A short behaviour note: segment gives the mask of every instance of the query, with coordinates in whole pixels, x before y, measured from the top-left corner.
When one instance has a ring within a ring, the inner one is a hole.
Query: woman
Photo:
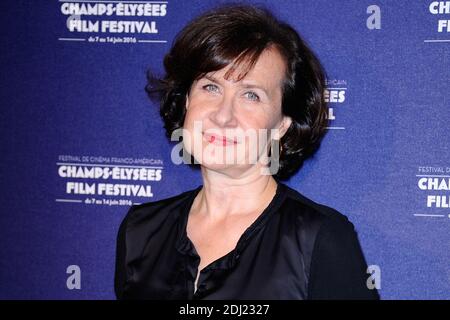
[[[330,208],[313,202],[279,181],[293,175],[318,148],[327,126],[327,108],[323,96],[325,76],[319,61],[291,26],[278,21],[268,10],[251,6],[227,5],[205,13],[188,24],[177,37],[164,62],[167,75],[160,81],[150,76],[146,89],[153,99],[158,92],[161,100],[161,114],[169,137],[182,130],[183,148],[201,169],[203,185],[167,199],[132,206],[121,224],[118,236],[115,281],[115,293],[121,299],[378,299],[377,291],[367,289],[366,263],[352,224],[345,216]]]

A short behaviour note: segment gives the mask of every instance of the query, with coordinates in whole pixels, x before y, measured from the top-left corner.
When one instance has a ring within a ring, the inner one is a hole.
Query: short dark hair
[[[316,152],[327,130],[328,120],[327,116],[328,110],[324,97],[326,75],[320,61],[293,27],[279,20],[266,8],[254,5],[228,4],[215,8],[195,18],[178,33],[170,50],[164,57],[165,77],[157,78],[148,69],[146,90],[150,98],[160,103],[160,114],[163,119],[167,137],[171,137],[173,131],[184,126],[186,97],[194,81],[201,78],[207,73],[219,70],[234,62],[234,66],[244,64],[244,72],[239,78],[243,78],[254,65],[263,51],[270,46],[275,46],[285,60],[287,68],[282,90],[282,114],[292,118],[292,123],[280,141],[282,148],[279,161],[279,169],[275,177],[283,180],[288,178],[301,168],[305,160]]]

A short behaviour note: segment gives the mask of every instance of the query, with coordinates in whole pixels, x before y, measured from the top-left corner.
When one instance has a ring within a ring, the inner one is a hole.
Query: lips
[[[224,136],[213,134],[204,133],[203,135],[207,141],[208,142],[217,145],[227,146],[228,145],[233,145],[239,143],[234,139],[228,138]]]

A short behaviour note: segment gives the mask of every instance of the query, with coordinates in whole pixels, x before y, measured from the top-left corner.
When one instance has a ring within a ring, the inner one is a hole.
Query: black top
[[[198,281],[198,289],[194,292],[194,283],[200,258],[193,244],[187,236],[186,230],[188,214],[195,198],[202,186],[167,199],[132,206],[120,226],[118,234],[115,279],[115,292],[118,299],[218,299],[269,299],[273,300],[310,299],[379,299],[377,291],[368,289],[365,282],[369,276],[366,272],[367,266],[352,223],[343,215],[331,208],[314,202],[283,183],[278,182],[276,194],[266,209],[243,233],[234,250],[209,264],[201,271]]]

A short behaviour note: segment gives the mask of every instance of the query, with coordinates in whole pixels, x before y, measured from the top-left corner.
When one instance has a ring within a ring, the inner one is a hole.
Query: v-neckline
[[[254,232],[264,225],[264,223],[276,209],[278,205],[282,202],[285,189],[283,183],[277,181],[276,191],[272,199],[262,212],[245,230],[240,237],[234,249],[222,256],[211,262],[200,270],[197,265],[197,273],[194,282],[194,293],[198,291],[196,285],[199,281],[202,273],[203,273],[210,269],[223,268],[231,267],[239,257],[241,250],[244,245]],[[183,209],[179,227],[180,235],[178,248],[180,252],[189,254],[199,259],[201,259],[195,246],[187,234],[187,224],[191,208],[196,197],[204,185],[199,185],[196,189],[192,190],[191,194],[186,203],[186,205]],[[232,255],[233,259],[230,258]]]

